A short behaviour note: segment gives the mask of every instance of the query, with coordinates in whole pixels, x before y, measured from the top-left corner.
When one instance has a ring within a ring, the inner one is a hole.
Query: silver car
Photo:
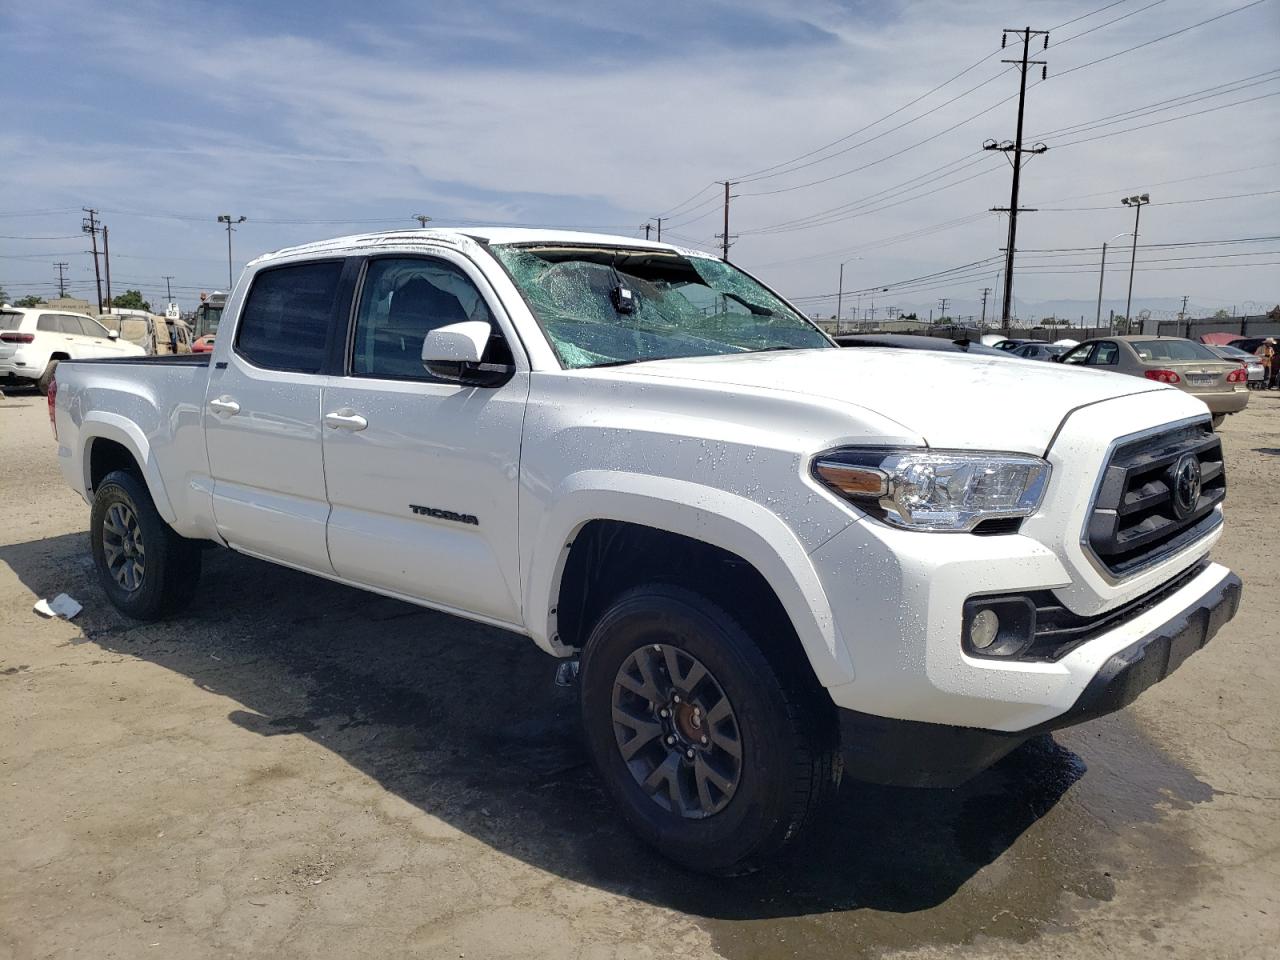
[[[1176,386],[1206,403],[1213,416],[1214,427],[1220,425],[1226,416],[1243,410],[1249,401],[1246,369],[1236,360],[1226,360],[1204,345],[1184,338],[1127,335],[1085,341],[1061,357],[1058,362],[1068,365],[1081,365],[1100,370],[1109,370]]]

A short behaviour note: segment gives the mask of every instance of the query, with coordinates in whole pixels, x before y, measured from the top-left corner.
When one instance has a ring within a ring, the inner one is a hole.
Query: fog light
[[[984,650],[991,646],[998,636],[1000,624],[999,616],[992,610],[988,608],[979,611],[973,616],[970,626],[970,641],[974,648]]]

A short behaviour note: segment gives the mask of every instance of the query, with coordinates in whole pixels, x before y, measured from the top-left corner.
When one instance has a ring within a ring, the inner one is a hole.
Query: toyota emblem
[[[1199,501],[1202,480],[1200,463],[1196,455],[1189,453],[1179,459],[1171,472],[1171,500],[1174,513],[1179,520],[1185,519],[1195,511]]]

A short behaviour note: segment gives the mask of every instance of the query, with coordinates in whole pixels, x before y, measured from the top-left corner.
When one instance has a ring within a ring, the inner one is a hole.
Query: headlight
[[[879,448],[852,448],[833,451],[816,457],[812,468],[816,478],[837,494],[889,524],[910,529],[937,531],[968,531],[987,518],[1021,518],[1032,514],[1041,502],[1050,474],[1050,465],[1040,458],[1015,454]]]

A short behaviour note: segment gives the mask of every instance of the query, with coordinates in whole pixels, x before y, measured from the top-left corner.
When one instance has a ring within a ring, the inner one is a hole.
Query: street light
[[[1127,231],[1116,235],[1110,238],[1102,244],[1101,262],[1096,316],[1095,321],[1095,329],[1100,328],[1100,314],[1103,292],[1103,278],[1105,271],[1105,267],[1107,247],[1110,242],[1121,237],[1129,235]],[[1109,334],[1114,332],[1109,330]]]
[[[233,225],[245,222],[247,218],[244,216],[240,216],[236,220],[230,215],[223,214],[217,217],[217,222],[226,224],[228,253],[228,275],[229,279],[228,288],[228,295],[234,285],[234,281],[232,273],[232,249],[231,236]]]
[[[836,323],[836,331],[837,335],[841,333],[842,311],[843,277],[843,267],[848,263],[863,259],[861,256],[856,256],[844,261],[839,264],[839,276]]]
[[[1131,303],[1134,268],[1136,261],[1136,243],[1139,235],[1138,231],[1141,207],[1151,202],[1149,194],[1145,193],[1124,198],[1121,201],[1123,205],[1133,207],[1135,211],[1135,225],[1134,229],[1131,256],[1131,266],[1125,315],[1127,331],[1131,333]]]

